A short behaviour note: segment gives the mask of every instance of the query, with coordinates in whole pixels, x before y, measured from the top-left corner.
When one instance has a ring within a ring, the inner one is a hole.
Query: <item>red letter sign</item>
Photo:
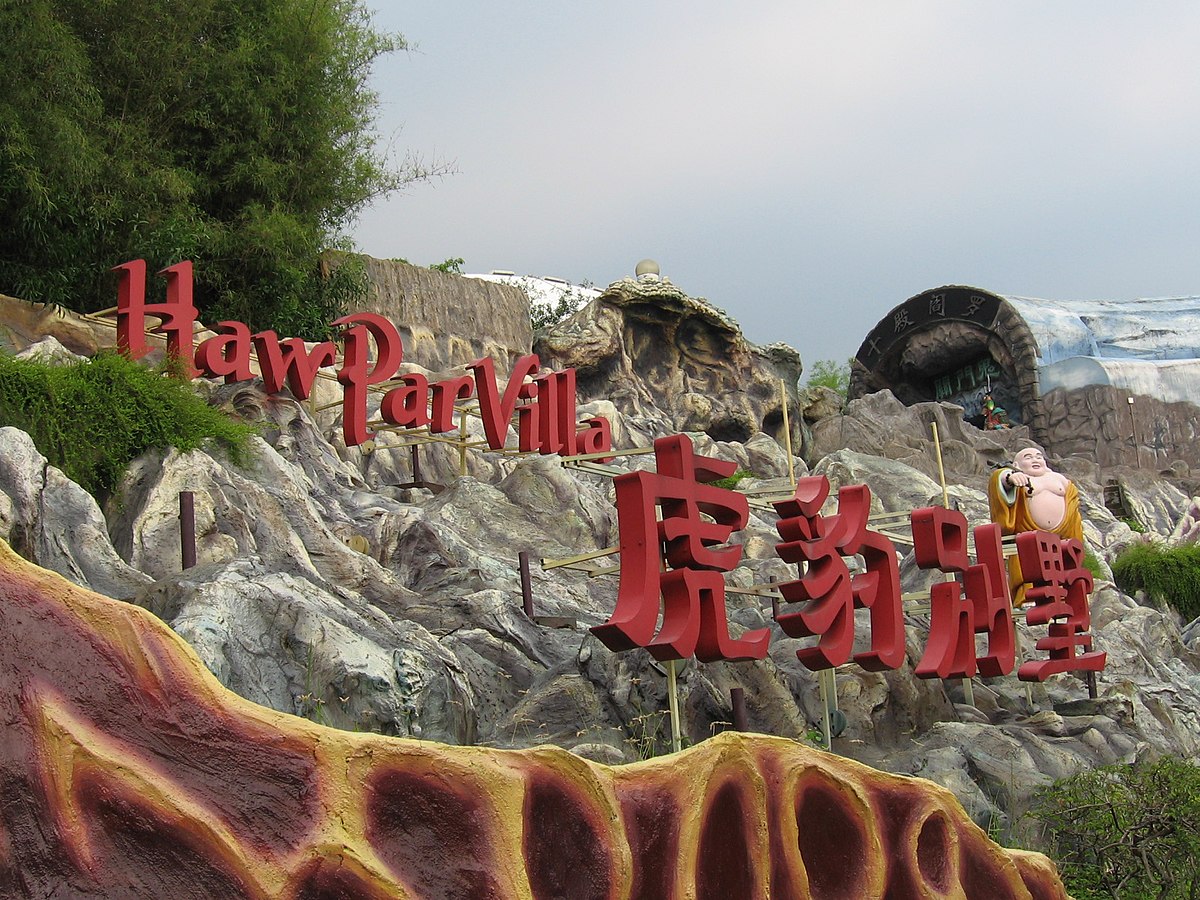
[[[692,444],[685,435],[675,435],[654,441],[658,474],[641,471],[623,474],[614,479],[620,533],[621,571],[616,607],[609,621],[590,630],[614,652],[645,646],[657,660],[683,659],[694,655],[701,661],[760,659],[766,656],[770,630],[761,628],[736,639],[729,635],[725,610],[725,583],[721,573],[735,567],[743,552],[739,546],[714,549],[748,521],[748,502],[743,494],[703,483],[732,475],[736,464],[694,455]],[[656,632],[660,592],[664,602],[662,627]],[[656,519],[656,506],[662,507],[662,522]],[[664,560],[671,570],[662,572]]]

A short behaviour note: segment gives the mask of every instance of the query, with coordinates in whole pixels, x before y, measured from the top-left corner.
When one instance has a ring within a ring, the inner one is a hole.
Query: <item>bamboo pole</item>
[[[780,378],[782,413],[785,438],[785,445],[789,469],[789,480],[794,490],[796,484],[796,479],[794,463],[792,441],[790,427],[786,386],[784,379]]]
[[[829,690],[826,675],[827,670],[821,670],[818,676],[822,714],[822,731],[824,747],[828,751],[832,750],[831,716],[829,701]]]
[[[679,752],[682,748],[682,743],[676,671],[676,660],[672,659],[666,663],[668,698],[670,714],[672,747],[673,752]]]

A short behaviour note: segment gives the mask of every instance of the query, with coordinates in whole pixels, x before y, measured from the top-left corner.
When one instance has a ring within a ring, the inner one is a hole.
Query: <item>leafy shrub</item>
[[[1120,765],[1091,770],[1057,782],[1037,793],[1031,815],[1045,827],[1049,851],[1056,861],[1068,890],[1079,900],[1104,897],[1163,900],[1200,897],[1200,767],[1168,757],[1154,764]]]
[[[430,265],[428,269],[450,274],[462,274],[465,261],[463,258],[448,258],[442,262]]]
[[[329,310],[341,307],[353,280],[326,287],[317,262],[321,251],[349,246],[349,228],[372,199],[450,171],[444,164],[425,165],[417,156],[394,157],[380,143],[374,126],[379,105],[370,78],[374,62],[407,46],[402,36],[377,30],[364,0],[181,3],[157,0],[118,4],[93,0],[23,0],[3,5],[6,80],[0,99],[0,185],[0,292],[81,311],[110,307],[116,286],[111,266],[144,257],[152,271],[188,258],[196,262],[195,301],[204,321],[231,319],[309,339],[323,337]],[[146,52],[147,35],[153,35],[155,53]],[[314,302],[324,309],[309,316],[307,306]]]
[[[1110,579],[1110,571],[1093,551],[1085,542],[1085,549],[1083,561],[1083,565],[1092,575],[1095,580],[1106,579]]]
[[[806,387],[827,387],[837,392],[844,400],[848,394],[850,375],[850,366],[848,361],[844,364],[840,364],[832,360],[822,359],[815,362],[805,383]]]
[[[561,296],[555,304],[531,304],[531,324],[534,331],[538,332],[550,328],[577,312],[579,302],[577,298],[568,293]]]
[[[254,429],[204,402],[186,382],[162,374],[110,351],[82,363],[60,366],[0,355],[0,426],[12,426],[29,433],[39,451],[55,466],[101,500],[116,486],[128,463],[150,447],[175,447],[185,452],[215,441],[238,459]]]
[[[1121,590],[1129,594],[1142,589],[1151,599],[1169,604],[1188,622],[1200,616],[1200,545],[1187,545],[1168,549],[1152,543],[1140,543],[1133,545],[1120,554],[1112,565],[1114,581]]]

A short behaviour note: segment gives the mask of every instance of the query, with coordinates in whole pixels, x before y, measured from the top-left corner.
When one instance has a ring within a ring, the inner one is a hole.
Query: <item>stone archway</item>
[[[869,333],[851,363],[850,399],[887,388],[905,404],[946,399],[964,406],[970,419],[975,405],[990,386],[995,400],[1007,409],[1014,424],[1028,425],[1035,440],[1045,443],[1045,418],[1038,384],[1037,341],[1024,319],[1004,297],[970,286],[944,286],[920,293],[892,309]]]

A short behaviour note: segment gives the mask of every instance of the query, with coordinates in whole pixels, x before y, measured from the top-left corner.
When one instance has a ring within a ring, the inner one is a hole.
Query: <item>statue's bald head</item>
[[[1014,457],[1014,467],[1032,477],[1040,476],[1052,470],[1047,465],[1043,452],[1035,447],[1028,447],[1019,451]]]

